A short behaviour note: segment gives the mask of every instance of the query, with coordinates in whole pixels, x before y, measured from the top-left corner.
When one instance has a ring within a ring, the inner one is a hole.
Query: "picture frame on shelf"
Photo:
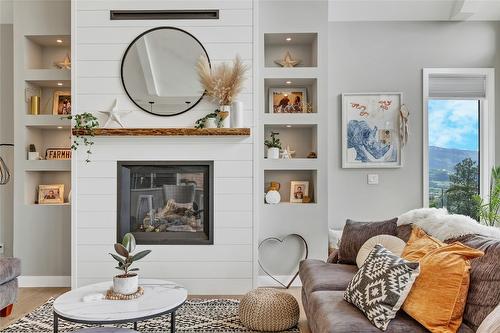
[[[307,89],[303,87],[296,88],[282,87],[269,88],[269,113],[306,113],[307,111],[304,106],[307,101]]]
[[[71,114],[71,110],[72,106],[71,101],[71,92],[69,91],[55,91],[53,97],[53,115],[60,115],[62,116]]]
[[[309,181],[291,181],[290,186],[290,203],[303,203],[304,201],[304,197],[308,197],[309,195]]]
[[[64,184],[54,184],[52,185],[38,185],[38,204],[64,204]]]
[[[342,168],[398,168],[402,166],[402,152],[399,131],[399,114],[404,95],[400,92],[389,92],[377,93],[342,93]]]

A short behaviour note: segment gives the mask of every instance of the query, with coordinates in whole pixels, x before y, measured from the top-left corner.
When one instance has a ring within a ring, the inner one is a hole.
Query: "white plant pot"
[[[276,190],[269,190],[266,194],[265,199],[266,203],[271,204],[276,204],[280,203],[281,199],[281,197],[280,193]]]
[[[217,122],[215,118],[207,118],[204,123],[204,127],[207,128],[217,128]]]
[[[137,292],[138,288],[138,275],[137,274],[126,277],[117,276],[113,277],[113,292],[125,295],[129,295],[134,293]]]
[[[280,149],[275,147],[271,147],[273,148],[268,148],[267,153],[267,158],[270,159],[279,159],[280,155]]]
[[[231,112],[230,117],[231,121],[231,128],[243,128],[243,103],[239,101],[236,101],[232,103],[231,108]]]

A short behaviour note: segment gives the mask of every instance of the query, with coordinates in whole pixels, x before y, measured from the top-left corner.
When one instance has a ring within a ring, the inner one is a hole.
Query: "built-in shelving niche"
[[[30,102],[31,96],[40,96],[40,115],[53,115],[53,108],[54,94],[56,91],[71,92],[71,84],[69,80],[57,79],[46,79],[44,80],[25,80],[25,114],[31,114],[31,106]]]
[[[55,127],[26,127],[26,152],[29,152],[29,144],[35,144],[36,151],[40,153],[40,157],[45,158],[45,153],[48,148],[67,148],[71,146],[71,134],[67,129],[62,126],[58,126],[61,128]]]
[[[280,65],[276,64],[274,60],[283,59],[286,53],[289,52],[294,60],[301,60],[299,64],[295,67],[316,67],[318,62],[317,48],[317,33],[266,33],[264,36],[264,47],[265,67],[280,67]]]
[[[312,113],[318,113],[317,92],[317,79],[313,78],[292,78],[284,77],[282,78],[267,78],[264,80],[265,96],[265,110],[266,114],[273,114],[286,117],[289,116],[304,114],[302,113],[275,113],[271,104],[272,96],[271,91],[277,88],[285,91],[296,88],[297,92],[301,92],[304,88],[306,93],[305,102],[310,103],[312,107]],[[280,103],[277,99],[272,103]],[[289,102],[293,104],[293,101]]]
[[[264,130],[265,139],[269,138],[272,132],[277,133],[282,145],[282,149],[288,148],[296,153],[292,156],[295,159],[301,159],[306,158],[312,152],[317,153],[317,125],[288,124],[284,125],[265,125]],[[264,151],[265,158],[267,158],[267,148]]]
[[[47,185],[64,184],[64,204],[58,204],[62,206],[68,204],[68,196],[71,190],[71,172],[67,171],[25,171],[25,205],[32,205],[37,204],[38,200],[38,185]]]
[[[263,190],[266,192],[271,182],[276,182],[280,183],[280,187],[281,203],[277,205],[287,204],[308,205],[312,205],[318,202],[316,190],[317,176],[317,170],[264,170],[264,186]],[[290,193],[291,181],[309,181],[309,189],[308,193],[312,200],[312,203],[290,203]]]
[[[71,52],[71,41],[70,36],[63,35],[59,36],[53,35],[30,35],[25,37],[26,48],[25,65],[26,69],[56,69],[55,63],[63,61],[66,56],[70,56]]]

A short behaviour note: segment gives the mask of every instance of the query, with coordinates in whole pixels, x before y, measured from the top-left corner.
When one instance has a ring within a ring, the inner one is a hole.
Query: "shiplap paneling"
[[[185,286],[193,294],[241,294],[252,288],[253,268],[253,153],[254,137],[169,137],[161,138],[127,137],[95,137],[91,164],[83,162],[86,156],[83,152],[75,152],[72,176],[76,184],[73,190],[73,212],[76,217],[75,234],[74,287],[109,280],[114,273],[113,260],[108,253],[113,251],[113,244],[116,240],[117,202],[117,161],[181,160],[214,160],[214,245],[137,246],[139,250],[149,248],[154,251],[139,264],[142,277],[170,279]],[[158,117],[139,110],[127,97],[120,82],[120,70],[121,60],[128,45],[139,33],[156,26],[175,26],[192,33],[205,47],[214,64],[231,60],[238,54],[250,69],[242,92],[238,98],[244,105],[244,126],[254,127],[252,66],[253,62],[253,12],[251,0],[215,1],[140,1],[140,9],[185,9],[216,8],[220,10],[220,20],[146,21],[109,21],[109,9],[138,9],[138,1],[80,0],[75,5],[76,51],[73,58],[76,81],[74,90],[77,112],[92,112],[103,124],[106,118],[97,111],[108,109],[116,98],[119,109],[133,111],[122,119],[127,127],[192,127],[195,121],[216,108],[206,98],[192,110],[176,117]]]
[[[230,279],[188,278],[179,279],[175,278],[169,279],[173,282],[183,286],[189,291],[190,295],[206,295],[208,289],[212,295],[240,295],[246,293],[252,284],[252,278]],[[109,282],[110,278],[79,278],[79,285],[86,285],[94,283]],[[164,279],[165,275],[169,274],[170,271],[167,270],[157,276],[149,276],[149,278],[158,279]],[[251,265],[251,263],[247,263],[247,265]]]
[[[79,27],[77,30],[79,44],[118,44],[129,43],[140,34],[149,29],[142,27],[113,27]],[[209,27],[189,27],[183,26],[182,29],[195,36],[202,44],[213,43],[226,43],[226,48],[233,43],[252,43],[252,27],[223,27],[219,26]]]
[[[173,261],[177,262],[204,261],[248,261],[252,260],[252,245],[246,244],[231,244],[229,245],[215,244],[211,246],[199,245],[188,245],[190,246],[178,245],[165,246],[159,245],[137,246],[137,252],[149,248],[153,251],[140,262],[145,261],[169,262]],[[109,253],[114,251],[113,244],[105,245],[93,245],[79,244],[78,262],[113,262],[114,259],[110,257]],[[203,272],[199,272],[197,278],[203,277]]]
[[[86,44],[78,46],[78,59],[81,61],[115,61],[120,62],[122,58],[128,43],[121,44],[112,44],[108,45],[104,44]],[[210,59],[223,60],[232,60],[231,55],[235,53],[240,55],[242,60],[252,60],[252,46],[247,43],[232,43],[233,53],[229,54],[227,52],[227,45],[224,43],[211,43],[209,44],[204,44]]]
[[[116,228],[114,225],[113,228],[99,229],[99,233],[92,229],[79,229],[77,236],[77,244],[82,245],[104,245],[116,242]],[[221,228],[216,228],[214,235],[215,240],[219,245],[246,244],[251,244],[251,228],[239,228],[235,229]],[[214,219],[218,219],[216,215]]]

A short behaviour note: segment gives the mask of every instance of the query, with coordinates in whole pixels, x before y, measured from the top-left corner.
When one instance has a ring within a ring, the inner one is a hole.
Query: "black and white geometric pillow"
[[[378,243],[368,256],[364,263],[350,282],[344,294],[344,299],[348,302],[354,305],[363,312],[366,317],[378,328],[385,331],[388,325],[402,305],[407,297],[416,278],[420,272],[418,263],[404,260],[386,249]]]

